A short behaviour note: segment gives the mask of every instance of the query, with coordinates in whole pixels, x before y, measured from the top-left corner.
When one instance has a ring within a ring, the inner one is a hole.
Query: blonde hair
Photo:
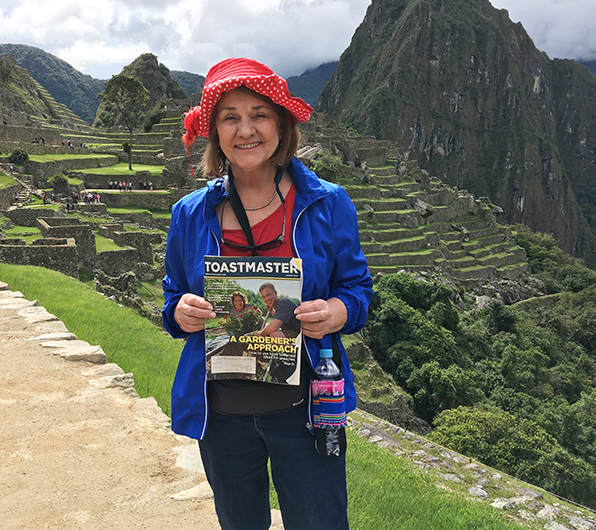
[[[280,142],[278,147],[270,159],[275,166],[281,165],[286,166],[290,164],[297,151],[300,140],[300,132],[296,122],[291,113],[286,108],[275,103],[269,98],[242,85],[234,90],[244,91],[268,103],[275,111],[279,117],[279,133]],[[219,101],[212,113],[207,147],[202,157],[201,166],[204,175],[208,176],[221,177],[226,170],[226,164],[227,160],[220,148],[219,142],[219,138],[215,124]]]

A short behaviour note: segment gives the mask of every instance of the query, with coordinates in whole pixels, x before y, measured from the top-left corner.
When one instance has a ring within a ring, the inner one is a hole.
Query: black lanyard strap
[[[243,205],[240,197],[235,188],[232,188],[230,195],[228,199],[231,205],[235,215],[240,225],[247,240],[248,246],[253,256],[258,256],[258,254],[249,222]],[[275,176],[276,189],[283,206],[285,200],[278,185],[283,177],[283,167],[280,166]],[[233,174],[231,168],[228,169],[229,177],[232,184],[233,184]],[[283,227],[282,229],[282,242],[283,240]],[[285,210],[284,212],[284,221],[285,219]],[[223,224],[223,216],[222,218],[222,226]]]

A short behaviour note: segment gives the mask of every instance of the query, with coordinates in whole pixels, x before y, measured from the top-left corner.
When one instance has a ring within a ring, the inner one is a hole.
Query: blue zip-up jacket
[[[349,334],[359,331],[366,323],[369,304],[373,295],[371,277],[360,245],[355,207],[344,189],[337,185],[321,180],[295,157],[288,169],[297,191],[293,215],[293,245],[296,256],[302,259],[303,271],[302,301],[338,297],[346,305],[348,318],[340,333]],[[188,292],[204,297],[204,255],[220,255],[220,228],[215,207],[227,197],[225,178],[219,178],[208,183],[205,187],[186,196],[173,206],[166,253],[166,276],[163,281],[165,300],[162,313],[166,330],[175,338],[188,338],[180,359],[172,390],[172,428],[176,433],[199,439],[204,438],[208,416],[204,331],[189,334],[180,329],[174,317],[175,308],[181,296]],[[356,407],[356,399],[353,378],[344,348],[341,344],[345,386],[346,408],[348,412]],[[320,340],[304,337],[303,345],[313,367],[318,364],[318,353],[321,348],[332,348],[331,334]],[[312,424],[310,405],[308,421]]]

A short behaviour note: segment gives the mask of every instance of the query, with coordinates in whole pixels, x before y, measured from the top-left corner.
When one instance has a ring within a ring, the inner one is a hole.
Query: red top
[[[281,257],[294,256],[292,241],[292,226],[293,212],[296,195],[296,190],[293,183],[285,199],[285,209],[286,221],[284,239],[281,245],[275,248],[268,250],[257,250],[259,256],[268,257],[276,256]],[[266,243],[273,240],[280,235],[281,230],[283,223],[283,205],[280,205],[278,209],[266,218],[252,226],[251,229],[255,245]],[[242,229],[225,229],[223,232],[224,239],[232,243],[246,246],[249,245]],[[241,250],[221,244],[221,256],[251,257],[251,250]]]

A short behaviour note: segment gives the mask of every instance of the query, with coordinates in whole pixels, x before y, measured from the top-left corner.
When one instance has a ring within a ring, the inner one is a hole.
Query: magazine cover
[[[205,297],[213,306],[217,318],[207,320],[205,333],[208,380],[227,379],[244,379],[279,384],[298,385],[300,380],[300,355],[301,341],[300,324],[294,316],[294,309],[301,303],[302,281],[301,259],[286,257],[233,257],[205,256]]]

